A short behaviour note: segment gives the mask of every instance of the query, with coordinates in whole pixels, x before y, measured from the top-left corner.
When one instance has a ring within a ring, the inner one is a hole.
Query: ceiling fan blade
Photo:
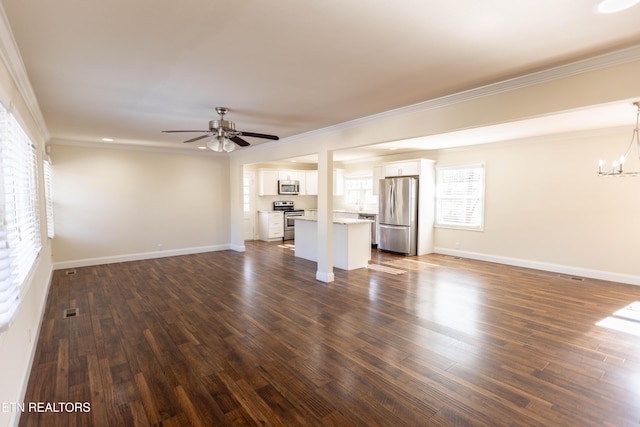
[[[237,136],[233,136],[233,137],[228,138],[237,144],[237,145],[242,146],[250,146],[250,143]]]
[[[279,140],[279,136],[265,134],[248,132],[240,132],[240,135],[244,136],[260,138],[274,140]]]
[[[189,132],[211,132],[208,130],[164,130],[160,132],[167,133],[172,133]]]
[[[200,136],[190,139],[186,141],[184,141],[184,143],[188,143],[193,142],[209,137],[213,136],[211,135],[213,134],[209,133],[206,135]]]

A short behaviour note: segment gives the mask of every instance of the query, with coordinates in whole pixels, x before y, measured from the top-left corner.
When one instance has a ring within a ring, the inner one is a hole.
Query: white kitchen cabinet
[[[370,223],[356,220],[343,220],[333,221],[333,265],[339,269],[350,270],[367,267],[371,258],[371,232]],[[304,217],[296,220],[296,231],[295,256],[317,262],[318,258],[318,241],[323,236],[318,236],[318,229],[317,220],[308,217]]]
[[[304,195],[318,195],[318,171],[305,171],[305,188]],[[302,190],[301,193],[302,195]]]
[[[384,177],[409,176],[420,175],[421,169],[421,165],[420,160],[412,160],[408,161],[404,161],[387,163],[384,164]]]
[[[278,187],[279,171],[274,169],[258,169],[258,195],[263,196],[278,195]]]
[[[283,212],[271,211],[259,211],[259,232],[260,240],[267,241],[275,241],[282,240],[284,236],[284,216]]]
[[[258,169],[258,196],[267,196],[278,195],[278,180],[294,181],[298,180],[300,185],[299,190],[300,195],[318,195],[318,174],[317,170],[289,170],[267,169]]]
[[[278,173],[279,180],[292,181],[300,181],[304,180],[304,171],[290,170],[279,170]]]

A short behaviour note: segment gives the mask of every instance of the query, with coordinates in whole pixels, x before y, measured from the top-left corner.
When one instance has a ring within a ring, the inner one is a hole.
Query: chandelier
[[[637,146],[638,156],[640,160],[640,144],[639,133],[640,111],[640,102],[636,102],[632,105],[635,105],[637,110],[636,115],[636,125],[633,131],[632,137],[625,153],[620,157],[618,161],[613,161],[611,169],[604,171],[604,160],[600,160],[598,166],[598,176],[611,177],[635,177],[640,176],[640,171],[633,172],[624,170],[623,166],[627,159],[627,157],[631,150],[634,144]]]

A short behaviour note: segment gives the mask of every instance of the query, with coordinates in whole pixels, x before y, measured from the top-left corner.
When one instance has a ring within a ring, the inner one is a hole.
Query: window
[[[436,226],[448,228],[458,228],[482,231],[484,224],[484,164],[480,163],[475,164],[440,166],[436,167]]]
[[[377,197],[373,195],[373,179],[372,175],[360,175],[358,176],[348,176],[344,178],[345,196],[346,203],[361,208],[366,205],[375,204],[377,201]]]
[[[245,173],[244,177],[243,178],[243,211],[244,213],[248,213],[250,212],[251,204],[250,195],[251,197],[251,178]]]
[[[44,179],[45,201],[46,216],[47,228],[47,237],[52,239],[55,235],[54,226],[53,207],[51,173],[51,164],[49,160],[45,160],[43,164]]]
[[[4,107],[0,104],[0,283],[0,330],[9,324],[19,305],[21,287],[27,278],[41,247],[39,226],[36,149],[15,119]]]

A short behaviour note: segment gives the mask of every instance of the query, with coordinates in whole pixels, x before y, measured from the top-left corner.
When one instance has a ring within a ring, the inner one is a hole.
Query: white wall
[[[52,145],[51,149],[56,236],[53,243],[53,256],[56,268],[85,265],[131,259],[136,259],[229,248],[229,175],[228,158],[223,156],[169,152],[125,150],[65,145]]]
[[[636,260],[640,250],[640,225],[637,219],[640,212],[640,178],[602,178],[596,176],[598,159],[615,157],[626,150],[631,133],[631,128],[628,133],[585,137],[536,143],[507,145],[440,152],[438,156],[438,164],[484,161],[486,166],[485,229],[481,232],[437,228],[435,234],[436,251],[586,276],[640,284],[640,263]],[[640,171],[640,163],[636,158],[634,167]]]
[[[39,198],[42,215],[41,224],[42,248],[31,273],[21,291],[21,301],[18,311],[7,329],[0,331],[0,403],[23,402],[45,302],[50,282],[52,265],[51,260],[51,243],[46,237],[46,222],[44,214],[44,195],[42,189],[45,187],[41,184]],[[6,33],[7,29],[0,22],[0,57],[0,101],[16,118],[37,148],[40,181],[42,184],[42,162],[44,155],[44,143],[47,137],[38,119],[33,116],[39,114],[34,98],[29,97],[29,89],[23,84],[16,84],[14,78],[16,71],[8,65],[7,57],[16,53],[11,51],[10,38]],[[8,411],[0,411],[0,426],[16,425],[20,413]]]

